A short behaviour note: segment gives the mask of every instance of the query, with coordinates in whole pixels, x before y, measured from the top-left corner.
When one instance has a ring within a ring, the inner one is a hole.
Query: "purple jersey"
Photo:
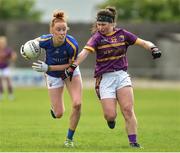
[[[128,64],[127,57],[126,55],[128,46],[134,44],[137,38],[137,36],[123,29],[118,29],[117,27],[113,33],[106,35],[102,35],[101,33],[97,32],[91,37],[84,48],[90,50],[88,51],[95,52],[96,50],[96,62],[95,73],[95,77],[99,76],[107,72],[111,72],[121,70],[127,70]]]
[[[4,50],[0,51],[0,69],[4,69],[4,68],[8,67],[10,58],[11,58],[12,53],[12,49],[10,48],[5,48]]]

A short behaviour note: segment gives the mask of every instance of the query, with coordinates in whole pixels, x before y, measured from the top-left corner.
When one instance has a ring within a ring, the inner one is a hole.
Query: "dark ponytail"
[[[117,11],[115,7],[107,6],[105,9],[109,11],[113,14],[114,18],[116,17]]]

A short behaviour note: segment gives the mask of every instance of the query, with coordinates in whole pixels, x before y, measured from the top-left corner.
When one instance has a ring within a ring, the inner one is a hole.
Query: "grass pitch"
[[[142,150],[129,148],[127,136],[125,132],[125,128],[124,121],[119,110],[118,113],[117,124],[114,130],[109,129],[107,126],[102,113],[101,107],[93,89],[84,89],[83,97],[82,114],[74,139],[75,143],[75,148],[72,149],[64,148],[63,143],[65,139],[68,127],[70,111],[70,99],[66,91],[64,97],[65,101],[66,111],[62,119],[56,120],[51,117],[49,111],[50,107],[49,98],[47,93],[47,89],[39,88],[17,88],[15,91],[16,99],[13,101],[4,100],[0,102],[0,152],[130,152],[134,151],[141,152],[151,151],[156,152],[173,152],[180,151],[180,89],[134,89],[135,97],[135,110],[138,120],[138,138],[139,142],[145,148]]]

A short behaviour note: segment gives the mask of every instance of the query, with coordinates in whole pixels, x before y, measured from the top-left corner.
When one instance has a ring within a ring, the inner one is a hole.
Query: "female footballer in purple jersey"
[[[45,49],[46,55],[46,62],[40,61],[33,63],[33,69],[39,72],[46,72],[46,80],[49,94],[51,102],[51,108],[52,106],[51,115],[55,118],[61,118],[65,110],[64,105],[63,94],[64,88],[64,84],[66,84],[66,87],[72,100],[72,110],[70,118],[70,123],[66,139],[64,143],[66,147],[74,147],[73,141],[73,137],[74,133],[79,121],[80,117],[81,110],[82,90],[82,83],[80,71],[78,66],[74,72],[72,80],[67,80],[69,79],[64,80],[60,77],[65,69],[77,58],[78,50],[78,44],[76,40],[71,36],[67,34],[68,27],[64,11],[57,11],[53,13],[53,18],[50,25],[50,34],[42,36],[36,39],[39,41],[40,47]]]
[[[9,69],[10,62],[15,61],[17,56],[16,54],[11,48],[7,47],[7,40],[5,36],[0,36],[0,100],[3,99],[3,91],[4,93],[3,85],[3,81],[6,81],[7,84],[8,94],[9,99],[12,100],[14,99],[12,83],[11,84],[10,73],[10,67]]]
[[[117,28],[115,20],[116,18],[116,9],[113,7],[108,7],[101,10],[97,13],[97,20],[93,28],[93,34],[79,55],[77,59],[69,68],[65,70],[65,75],[64,79],[67,77],[71,77],[76,66],[80,64],[87,57],[89,53],[94,52],[96,53],[96,64],[95,69],[96,87],[96,91],[98,96],[101,101],[102,108],[104,113],[104,117],[107,121],[109,128],[113,129],[115,126],[115,120],[117,115],[116,108],[118,102],[122,113],[125,120],[127,134],[128,136],[130,147],[137,148],[141,148],[140,144],[137,141],[137,122],[136,117],[134,111],[134,98],[132,85],[130,77],[127,71],[128,65],[127,54],[127,50],[130,45],[138,45],[150,51],[154,59],[161,57],[161,51],[153,43],[142,39],[133,34],[132,33],[120,28]]]

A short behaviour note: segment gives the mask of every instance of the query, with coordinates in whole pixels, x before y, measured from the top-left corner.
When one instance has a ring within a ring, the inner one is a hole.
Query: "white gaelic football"
[[[21,46],[20,52],[21,54],[24,58],[29,60],[36,59],[40,56],[41,52],[42,49],[41,49],[39,45],[39,41],[35,40],[31,40],[27,41],[24,45]]]

